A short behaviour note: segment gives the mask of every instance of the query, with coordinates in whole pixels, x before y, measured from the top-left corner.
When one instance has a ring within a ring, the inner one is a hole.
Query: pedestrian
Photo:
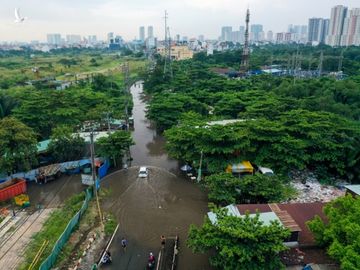
[[[161,241],[161,247],[164,248],[165,247],[166,239],[164,235],[161,235],[160,239]]]
[[[15,218],[16,214],[15,209],[12,209],[13,218]]]
[[[123,237],[121,241],[121,242],[122,247],[125,253],[126,250],[126,246],[127,248],[128,241]]]

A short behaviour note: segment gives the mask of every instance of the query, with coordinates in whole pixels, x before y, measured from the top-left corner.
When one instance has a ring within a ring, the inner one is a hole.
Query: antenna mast
[[[249,43],[249,30],[250,12],[248,7],[246,15],[246,21],[245,19],[246,24],[245,35],[245,41],[242,56],[241,65],[240,69],[242,73],[244,73],[248,72],[249,66],[249,58],[250,54]]]

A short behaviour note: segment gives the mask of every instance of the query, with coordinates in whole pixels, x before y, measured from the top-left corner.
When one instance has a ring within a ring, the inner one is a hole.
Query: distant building
[[[91,44],[96,44],[97,42],[97,36],[95,35],[89,35],[88,38],[88,43]]]
[[[119,50],[122,46],[123,48],[123,40],[121,36],[117,35],[116,37],[115,35],[115,38],[110,39],[109,45],[109,49],[114,50]]]
[[[199,35],[198,39],[200,42],[204,42],[205,38],[204,35]]]
[[[273,42],[274,36],[273,32],[270,30],[267,32],[267,35],[266,40],[270,42]]]
[[[286,33],[276,33],[276,43],[279,44],[283,43],[284,41],[285,36],[284,38],[285,34]]]
[[[341,37],[343,33],[345,19],[347,14],[348,8],[344,6],[340,5],[336,5],[338,6],[333,7],[331,11],[331,15],[330,19],[329,28],[328,34],[325,41],[326,44],[332,46],[340,46],[341,41]]]
[[[347,46],[356,45],[356,46],[360,45],[360,8],[354,8],[348,12],[348,16],[345,18],[344,23],[343,32],[341,38],[340,45],[343,46]]]
[[[142,25],[139,29],[139,40],[143,42],[145,41],[145,27],[143,26]]]
[[[61,34],[47,34],[47,43],[51,45],[60,45],[62,42]]]
[[[148,26],[147,31],[147,35],[148,33],[147,38],[154,38],[154,33],[153,26]]]
[[[175,40],[178,44],[180,41],[180,36],[178,33],[175,38]]]
[[[232,29],[232,27],[230,26],[223,26],[221,30],[221,40],[224,41],[231,41]]]
[[[114,34],[115,33],[111,32],[107,34],[107,43],[110,44],[111,42],[111,40],[112,42],[114,38]]]
[[[308,37],[307,41],[312,44],[316,45],[325,42],[325,39],[328,33],[329,22],[330,20],[329,19],[317,18],[311,18],[309,19],[308,28]]]
[[[213,55],[214,48],[213,44],[209,43],[207,46],[207,53],[208,57],[209,55]]]
[[[174,60],[182,60],[191,59],[193,56],[193,51],[191,50],[186,46],[182,46],[184,45],[180,46],[171,46],[171,58]],[[165,47],[159,47],[158,46],[157,51],[160,55],[165,56],[166,50],[165,52]]]
[[[250,26],[250,40],[254,42],[262,41],[262,37],[261,34],[263,31],[263,25],[259,24],[254,24]]]
[[[80,44],[81,42],[81,36],[79,35],[66,35],[66,42],[69,44]]]

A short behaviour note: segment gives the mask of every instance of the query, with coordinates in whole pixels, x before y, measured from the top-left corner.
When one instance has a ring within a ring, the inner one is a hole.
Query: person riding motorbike
[[[102,259],[102,263],[105,264],[111,263],[112,259],[111,261],[111,255],[109,251],[106,251],[106,252]]]
[[[155,258],[152,252],[150,252],[148,260],[148,265],[147,269],[154,269],[155,265]]]

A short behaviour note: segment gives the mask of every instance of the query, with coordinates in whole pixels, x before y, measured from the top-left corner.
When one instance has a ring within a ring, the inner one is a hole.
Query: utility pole
[[[321,77],[322,76],[323,68],[323,60],[324,58],[323,51],[321,51],[319,64],[318,67],[318,77]]]
[[[338,68],[338,72],[341,72],[342,70],[343,61],[344,55],[343,57],[344,53],[344,50],[346,49],[342,49],[341,52],[339,59]]]
[[[165,56],[164,69],[163,74],[164,78],[169,77],[171,80],[173,76],[173,75],[171,63],[171,41],[170,30],[167,23],[168,15],[167,11],[165,10],[164,22],[165,26],[165,38],[164,42],[165,48]]]
[[[199,166],[197,180],[197,182],[200,182],[201,181],[202,167],[203,156],[203,152],[201,149],[201,153]]]
[[[102,215],[99,202],[97,189],[96,182],[96,173],[95,158],[94,139],[94,132],[93,129],[90,133],[90,146],[91,158],[92,174],[93,186],[94,192],[96,199],[98,210],[100,220],[103,230],[104,228],[104,227]]]
[[[128,124],[129,119],[128,110],[128,97],[127,97],[129,93],[129,82],[130,84],[129,75],[129,63],[127,62],[122,65],[122,70],[124,77],[124,83],[125,101],[125,118],[126,130],[128,130],[129,122]]]

